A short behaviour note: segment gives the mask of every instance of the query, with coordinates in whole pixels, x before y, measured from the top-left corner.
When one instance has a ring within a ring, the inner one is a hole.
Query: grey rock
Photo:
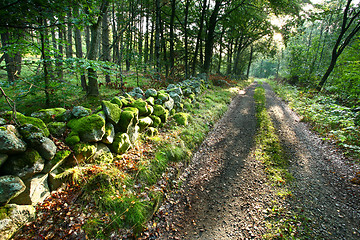
[[[113,156],[109,148],[105,144],[101,143],[100,142],[97,146],[96,153],[92,156],[90,160],[94,162],[99,164],[104,163],[111,163],[113,160]]]
[[[33,175],[42,171],[44,167],[44,160],[36,150],[32,149],[29,149],[23,153],[14,155],[10,155],[8,160],[1,166],[1,172],[5,175],[12,175],[20,177],[23,180],[27,179],[33,176]]]
[[[170,96],[172,95],[170,94],[174,94],[174,93],[179,95],[180,96],[184,95],[183,94],[183,92],[181,88],[180,87],[176,87],[176,88],[171,89],[168,91]]]
[[[91,114],[91,110],[83,107],[81,106],[76,106],[71,110],[73,111],[71,111],[73,115],[75,118],[79,118],[87,116]]]
[[[8,158],[8,155],[6,154],[0,154],[0,168],[4,162],[5,164],[5,162]]]
[[[55,120],[61,122],[67,122],[72,119],[73,116],[72,111],[68,110],[65,111],[65,112],[55,117]]]
[[[114,124],[109,123],[106,123],[105,128],[105,134],[102,139],[101,141],[104,143],[108,144],[112,144],[114,140],[115,134],[115,129],[113,125]]]
[[[153,97],[155,97],[153,98],[157,97],[157,90],[156,90],[152,88],[148,89],[145,91],[145,96],[146,98]]]
[[[25,151],[27,146],[25,142],[21,139],[20,140],[20,135],[15,127],[16,126],[10,125],[0,126],[0,153],[11,154],[23,152]]]
[[[7,123],[5,119],[1,118],[0,119],[0,127],[2,125],[6,125],[6,123]]]
[[[26,187],[22,180],[18,177],[16,176],[8,175],[6,176],[1,176],[0,179],[0,205],[4,205],[6,204],[12,199],[16,197],[25,190]]]
[[[44,159],[49,161],[50,160],[55,156],[57,149],[57,148],[53,141],[50,139],[46,137],[42,138],[39,145],[35,146],[35,148]]]
[[[50,191],[54,191],[58,189],[64,184],[64,180],[63,179],[58,177],[61,172],[59,169],[56,169],[49,173],[48,182]]]
[[[174,100],[170,97],[169,96],[169,100],[164,103],[164,107],[169,110],[169,111],[173,109],[174,105]]]
[[[143,95],[144,95],[144,93],[142,89],[138,87],[137,87],[133,89],[133,92]]]
[[[12,203],[23,205],[33,205],[33,206],[41,202],[47,197],[50,195],[50,191],[48,185],[48,174],[39,174],[28,180],[25,182],[26,188],[27,189],[18,196],[10,201]]]
[[[168,94],[170,95],[170,96],[174,101],[174,103],[180,103],[182,99],[181,96],[176,93],[172,92]]]
[[[172,90],[170,89],[176,88],[176,85],[172,84],[170,84],[167,86],[167,90]]]
[[[66,129],[66,123],[64,122],[52,122],[47,125],[47,126],[51,134],[52,135],[56,137],[60,137],[65,133]]]

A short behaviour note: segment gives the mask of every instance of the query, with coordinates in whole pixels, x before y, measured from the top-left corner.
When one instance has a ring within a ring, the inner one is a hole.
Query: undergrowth
[[[165,192],[177,187],[176,180],[181,171],[189,162],[192,154],[204,139],[211,128],[227,109],[232,97],[239,91],[239,87],[227,88],[214,87],[206,90],[190,103],[193,107],[189,109],[190,115],[189,124],[185,126],[177,125],[175,121],[170,119],[155,137],[147,138],[143,137],[138,144],[125,154],[116,156],[114,162],[110,164],[85,166],[76,169],[82,169],[82,175],[78,173],[76,181],[83,187],[84,194],[81,199],[84,205],[97,205],[98,212],[90,214],[94,217],[89,218],[83,227],[89,238],[106,239],[115,231],[123,231],[135,238],[144,228],[147,222],[160,205]],[[68,170],[69,174],[74,170]]]
[[[359,159],[360,155],[360,112],[357,113],[350,108],[337,103],[335,98],[331,96],[327,96],[322,93],[318,93],[299,88],[283,83],[279,83],[274,81],[268,80],[269,83],[277,94],[282,98],[289,102],[289,106],[302,116],[302,121],[311,123],[313,129],[321,135],[324,140],[331,140],[344,149],[346,154],[355,158],[355,159]]]
[[[282,201],[293,196],[287,185],[293,179],[292,175],[288,172],[289,162],[283,150],[270,117],[266,109],[266,100],[264,87],[256,87],[254,97],[256,104],[256,114],[258,125],[258,129],[256,137],[256,147],[255,154],[256,158],[264,164],[266,173],[270,182],[274,185],[276,192],[280,199],[279,200],[273,200],[271,209],[268,209],[268,215],[266,225],[269,231],[262,237],[265,239],[310,239],[311,231],[309,224],[309,220],[303,215],[293,210],[288,209]]]

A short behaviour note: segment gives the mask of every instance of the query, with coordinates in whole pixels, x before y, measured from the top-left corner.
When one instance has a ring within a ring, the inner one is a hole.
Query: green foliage
[[[314,130],[318,132],[326,139],[332,139],[336,141],[339,146],[343,147],[346,151],[348,153],[355,156],[360,156],[360,128],[356,120],[357,115],[351,108],[340,105],[336,101],[332,96],[328,96],[324,94],[316,94],[297,87],[276,83],[272,81],[269,81],[278,95],[287,101],[289,101],[289,105],[296,111],[303,116],[302,120],[310,122]]]

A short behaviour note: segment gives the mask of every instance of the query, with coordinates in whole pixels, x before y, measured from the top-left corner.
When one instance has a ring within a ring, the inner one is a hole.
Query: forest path
[[[266,177],[263,164],[256,160],[254,155],[256,127],[255,104],[253,96],[258,83],[254,83],[244,91],[234,98],[227,112],[210,133],[194,156],[190,165],[179,179],[182,185],[175,193],[168,195],[157,213],[157,225],[153,223],[152,239],[261,239],[266,232],[265,220],[272,205],[272,201],[279,198]],[[264,84],[266,90],[267,108],[276,128],[281,142],[290,159],[290,170],[295,179],[290,186],[294,197],[282,203],[295,210],[300,210],[313,221],[313,235],[320,239],[360,239],[360,188],[349,183],[348,178],[354,173],[356,166],[347,164],[342,156],[308,129],[306,124],[299,122],[298,116],[289,109],[284,102],[277,98],[268,85]]]

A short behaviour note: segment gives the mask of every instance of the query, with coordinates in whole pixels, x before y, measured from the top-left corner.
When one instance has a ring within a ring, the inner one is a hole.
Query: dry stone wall
[[[26,116],[18,112],[0,112],[0,235],[0,239],[6,239],[15,231],[16,227],[33,218],[35,205],[42,201],[62,185],[62,180],[56,177],[68,168],[80,163],[111,163],[116,154],[123,154],[133,146],[141,135],[150,136],[156,135],[159,128],[168,120],[169,116],[176,114],[174,118],[179,124],[187,124],[186,114],[182,113],[185,104],[190,104],[192,99],[209,85],[206,79],[198,77],[176,84],[171,84],[164,90],[148,89],[144,91],[138,87],[121,97],[115,96],[111,101],[102,101],[100,106],[93,111],[81,106],[76,106],[71,109],[57,108],[43,109]],[[22,218],[17,217],[22,212]],[[21,223],[15,219],[21,219]]]

